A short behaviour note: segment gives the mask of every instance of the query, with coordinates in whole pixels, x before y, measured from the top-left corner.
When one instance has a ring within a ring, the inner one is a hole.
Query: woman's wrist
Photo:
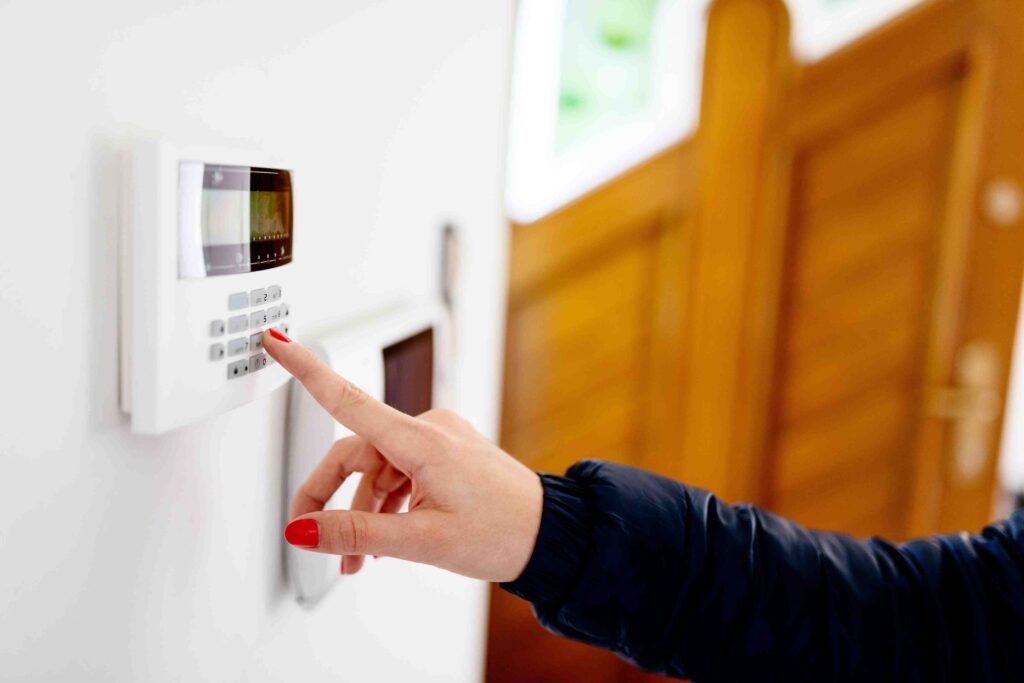
[[[556,604],[561,601],[580,573],[589,552],[593,512],[586,486],[568,477],[539,474],[543,490],[543,507],[539,529],[532,554],[520,576],[513,581],[502,583],[502,588],[533,603],[544,604]]]

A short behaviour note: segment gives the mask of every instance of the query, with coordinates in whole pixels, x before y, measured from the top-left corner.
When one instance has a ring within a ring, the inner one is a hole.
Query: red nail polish
[[[315,548],[319,546],[319,527],[316,521],[311,519],[298,519],[288,524],[285,529],[284,534],[287,542],[294,546],[302,548]]]
[[[272,327],[269,331],[271,336],[280,341],[287,343],[291,341],[287,336]]]

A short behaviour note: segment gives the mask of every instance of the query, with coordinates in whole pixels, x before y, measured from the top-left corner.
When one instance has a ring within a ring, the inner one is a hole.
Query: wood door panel
[[[933,88],[922,91],[918,84],[916,97],[906,92],[887,103],[873,102],[844,122],[834,121],[835,128],[816,136],[801,140],[800,149],[813,152],[801,160],[801,202],[806,211],[822,210],[828,216],[848,204],[864,207],[872,202],[863,200],[871,187],[883,188],[893,183],[901,185],[907,171],[919,168],[919,159],[942,154],[944,148],[935,146],[936,140],[943,140],[948,148],[954,111],[950,106],[947,80],[929,84]]]
[[[887,183],[888,190],[881,196],[859,198],[859,204],[835,207],[832,212],[806,211],[797,220],[798,229],[803,228],[794,247],[801,252],[791,262],[793,287],[805,296],[819,292],[824,296],[831,295],[831,290],[844,287],[848,280],[871,277],[873,271],[890,264],[894,260],[904,260],[925,249],[935,236],[936,209],[933,203],[938,189],[933,177],[927,178],[919,171],[899,184]],[[930,164],[928,158],[918,160],[919,165]]]
[[[609,252],[605,261],[593,264],[580,275],[510,309],[507,342],[507,366],[516,368],[515,379],[506,383],[504,430],[506,447],[529,465],[559,472],[576,460],[589,456],[635,463],[638,454],[611,452],[608,445],[639,442],[643,403],[637,399],[645,393],[647,361],[645,357],[651,313],[650,305],[654,253],[650,243],[640,242]]]
[[[651,376],[660,352],[653,341],[679,348],[669,329],[682,292],[678,291],[678,254],[666,251],[677,247],[688,192],[682,190],[692,176],[692,153],[683,145],[658,156],[577,203],[534,224],[513,229],[506,339],[502,446],[535,470],[561,474],[573,462],[591,457],[637,465],[652,463],[646,426],[655,386]],[[621,683],[637,676],[631,667],[612,654],[555,637],[541,628],[526,603],[497,589],[492,594],[492,617],[489,634],[487,674],[488,682],[580,680]]]
[[[859,469],[867,469],[866,465],[880,453],[892,453],[897,449],[905,446],[907,427],[913,415],[906,399],[911,386],[909,382],[890,379],[865,395],[849,401],[842,410],[834,411],[824,417],[803,421],[782,431],[778,442],[774,467],[774,496],[780,500],[801,496],[810,491],[815,492],[821,483],[837,472],[855,472]],[[843,439],[836,439],[835,434],[843,434]]]
[[[815,491],[783,498],[774,507],[774,511],[808,527],[848,533],[861,537],[876,535],[892,538],[900,534],[904,519],[903,494],[906,490],[901,468],[892,467],[893,451],[883,452],[863,461],[858,469],[850,471],[835,469],[827,479],[821,481]],[[864,526],[868,522],[878,525],[873,527]]]
[[[921,376],[931,317],[932,294],[943,227],[943,209],[951,156],[949,151],[961,90],[958,83],[937,83],[911,93],[862,122],[829,132],[825,139],[807,138],[795,152],[786,263],[778,339],[774,432],[768,450],[766,499],[774,510],[814,526],[855,533],[901,534],[913,457],[911,445],[919,409]]]
[[[878,268],[869,270],[843,285],[832,288],[793,288],[791,307],[800,313],[793,316],[789,325],[790,337],[785,351],[797,357],[813,353],[817,350],[841,343],[859,330],[884,328],[900,322],[909,311],[914,311],[927,293],[924,289],[930,265],[923,256],[879,264]]]

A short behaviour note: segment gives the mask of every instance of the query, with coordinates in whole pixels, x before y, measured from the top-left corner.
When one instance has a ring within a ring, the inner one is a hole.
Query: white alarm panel
[[[448,328],[445,310],[440,305],[426,303],[404,305],[323,333],[310,336],[305,343],[330,367],[370,395],[408,413],[418,414],[432,407],[444,405],[451,386]],[[286,511],[290,509],[296,492],[336,440],[349,436],[351,432],[332,418],[298,382],[292,381],[289,407],[287,489]],[[297,601],[307,606],[317,603],[339,577],[339,557],[294,548],[286,545],[286,571]],[[360,478],[359,474],[351,476],[328,502],[324,509],[347,509],[350,505]]]
[[[137,144],[125,160],[121,256],[121,409],[130,415],[132,432],[155,435],[226,411],[264,395],[285,383],[289,375],[262,351],[261,333],[273,326],[290,335],[295,312],[292,286],[295,269],[292,253],[297,213],[290,166],[261,154],[181,146],[155,141]]]

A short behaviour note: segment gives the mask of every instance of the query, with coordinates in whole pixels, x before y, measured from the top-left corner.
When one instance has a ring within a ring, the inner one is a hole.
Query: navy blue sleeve
[[[532,602],[539,621],[552,632],[614,651],[645,670],[703,681],[989,681],[1024,680],[1024,515],[1019,514],[974,536],[966,534],[917,540],[898,546],[877,538],[861,542],[845,535],[811,531],[749,505],[727,506],[710,493],[632,468],[593,460],[575,464],[564,477],[541,475],[546,499],[535,551],[521,577],[502,587]]]

